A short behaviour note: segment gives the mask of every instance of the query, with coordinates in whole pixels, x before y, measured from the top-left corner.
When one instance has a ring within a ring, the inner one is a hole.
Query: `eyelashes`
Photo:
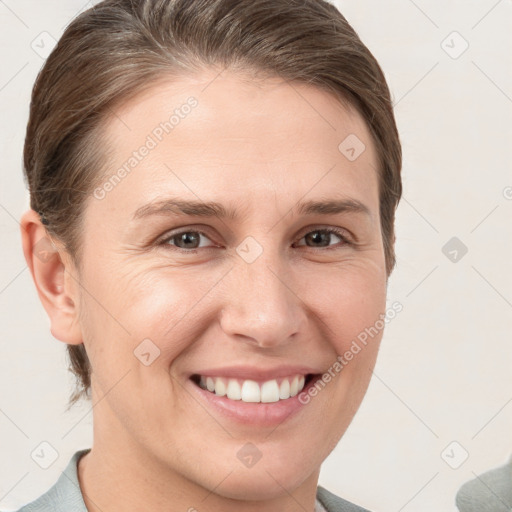
[[[201,246],[201,236],[211,240],[207,233],[199,229],[189,229],[191,228],[169,233],[155,243],[156,245],[161,246],[167,249],[184,253],[195,253],[200,250],[208,250],[218,247],[214,245],[206,246]],[[325,242],[325,236],[317,237],[320,233],[327,236],[327,245],[311,246],[304,244],[299,244],[299,247],[305,247],[313,249],[330,250],[341,248],[348,245],[354,245],[345,230],[338,228],[327,227],[329,228],[319,228],[311,229],[303,234],[297,241],[305,239],[313,242],[317,241],[321,242]],[[195,242],[199,242],[199,247],[179,247],[170,242],[176,242],[180,243]],[[342,241],[334,245],[329,245],[333,235],[337,237]],[[317,235],[315,238],[309,235]],[[193,235],[192,237],[184,235]]]

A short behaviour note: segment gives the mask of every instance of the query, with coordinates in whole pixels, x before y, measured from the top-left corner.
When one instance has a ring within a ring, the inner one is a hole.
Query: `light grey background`
[[[404,310],[387,326],[377,365],[366,399],[344,438],[323,465],[319,483],[331,491],[368,508],[385,512],[455,510],[454,497],[462,483],[506,462],[512,452],[512,221],[512,59],[512,2],[508,0],[387,0],[360,0],[335,2],[383,66],[392,91],[404,154],[404,196],[397,214],[397,266],[389,282],[389,302],[401,301]],[[2,356],[0,360],[0,509],[13,510],[43,493],[52,485],[75,451],[92,443],[92,417],[88,403],[64,412],[72,380],[66,369],[65,345],[51,337],[47,316],[41,306],[22,254],[18,220],[29,202],[22,176],[21,157],[32,85],[44,59],[39,55],[61,35],[67,22],[88,4],[78,0],[0,0],[0,52],[2,60],[0,84],[1,131],[0,218],[2,260],[0,286]],[[45,471],[30,456],[42,441],[50,443],[59,452],[56,461]],[[466,255],[450,246],[444,255],[442,248],[455,236],[469,249]]]

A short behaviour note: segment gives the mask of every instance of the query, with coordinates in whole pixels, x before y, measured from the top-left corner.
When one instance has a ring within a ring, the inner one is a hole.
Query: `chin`
[[[320,470],[320,462],[317,468],[313,462],[314,457],[307,457],[307,453],[303,456],[299,448],[294,451],[296,458],[290,456],[289,449],[283,454],[276,450],[264,452],[261,459],[251,467],[245,467],[241,463],[235,468],[225,467],[225,474],[229,476],[215,489],[216,493],[227,498],[248,501],[258,501],[275,499],[284,494],[291,493],[315,473]],[[307,466],[304,461],[308,461]],[[218,481],[214,486],[218,485]]]

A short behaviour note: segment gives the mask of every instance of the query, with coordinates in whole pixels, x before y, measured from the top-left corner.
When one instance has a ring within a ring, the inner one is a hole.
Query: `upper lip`
[[[271,368],[260,368],[252,366],[231,366],[227,367],[211,368],[203,370],[199,370],[190,375],[199,375],[207,377],[221,377],[243,379],[259,380],[264,381],[287,377],[299,374],[300,375],[317,374],[322,372],[308,366],[291,366],[288,365]]]

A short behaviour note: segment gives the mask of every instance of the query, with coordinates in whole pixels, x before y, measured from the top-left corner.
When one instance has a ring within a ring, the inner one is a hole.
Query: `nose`
[[[273,347],[289,342],[292,336],[301,332],[305,324],[306,316],[303,302],[294,289],[293,280],[287,279],[285,274],[292,275],[286,269],[279,255],[272,256],[268,255],[268,251],[264,251],[262,255],[254,262],[248,263],[242,259],[238,260],[227,278],[226,300],[220,315],[220,324],[224,332],[231,337],[242,338],[249,343],[262,347]]]

